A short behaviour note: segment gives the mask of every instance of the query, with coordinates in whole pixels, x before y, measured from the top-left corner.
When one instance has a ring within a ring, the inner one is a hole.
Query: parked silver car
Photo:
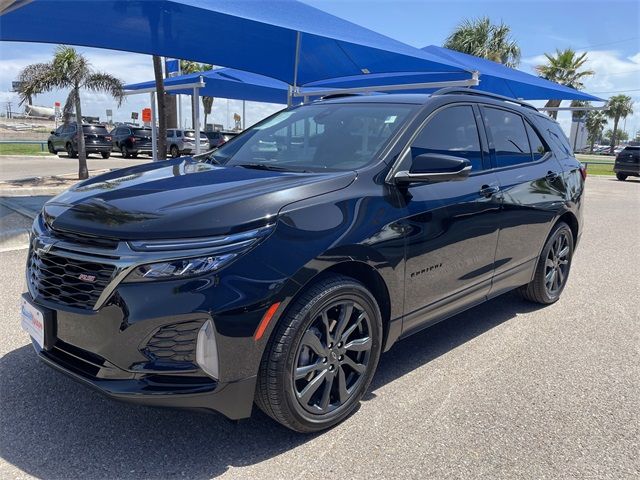
[[[184,154],[189,154],[196,151],[195,135],[195,131],[193,130],[167,129],[167,145],[168,151],[172,158],[176,158]],[[200,151],[203,152],[209,150],[209,140],[203,132],[200,132]]]

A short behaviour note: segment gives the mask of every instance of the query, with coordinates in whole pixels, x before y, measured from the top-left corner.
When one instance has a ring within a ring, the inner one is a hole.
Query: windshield
[[[416,106],[378,103],[362,104],[336,104],[309,105],[289,110],[285,110],[258,124],[213,152],[209,157],[212,161],[229,166],[239,165],[287,170],[351,170],[360,168],[372,162],[376,155]]]

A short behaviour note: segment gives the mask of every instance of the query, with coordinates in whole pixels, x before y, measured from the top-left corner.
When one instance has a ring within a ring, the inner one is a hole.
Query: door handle
[[[483,185],[480,190],[480,195],[485,196],[483,197],[489,198],[496,194],[500,191],[500,187],[495,185]]]
[[[549,171],[548,171],[546,176],[545,178],[549,181],[553,181],[557,180],[559,176],[557,172]]]

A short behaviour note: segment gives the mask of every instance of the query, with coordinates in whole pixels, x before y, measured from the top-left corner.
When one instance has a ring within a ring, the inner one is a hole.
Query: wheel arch
[[[575,214],[571,211],[567,211],[560,216],[553,225],[552,230],[558,223],[563,222],[567,224],[571,229],[574,242],[574,245],[577,245],[579,236],[579,223],[577,218]]]

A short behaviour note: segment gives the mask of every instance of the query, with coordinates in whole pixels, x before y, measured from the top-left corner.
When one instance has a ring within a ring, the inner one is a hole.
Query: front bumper
[[[40,358],[49,365],[111,397],[123,400],[151,405],[216,410],[233,419],[249,417],[252,410],[256,377],[266,342],[254,340],[254,333],[264,314],[273,302],[283,280],[274,271],[258,262],[241,257],[224,270],[224,276],[214,273],[205,276],[149,282],[121,282],[128,270],[122,265],[128,263],[132,255],[121,241],[116,249],[108,245],[86,247],[78,243],[80,237],[73,243],[47,229],[42,221],[36,220],[27,268],[28,300],[44,312],[46,340],[44,349],[38,351]],[[205,323],[212,323],[217,359],[217,373],[210,376],[199,366],[197,359],[198,332]],[[91,276],[91,287],[76,277],[79,271]],[[109,262],[119,265],[113,273],[105,272]],[[103,275],[111,278],[105,289]],[[103,292],[93,293],[93,284]],[[65,278],[62,287],[56,280]]]
[[[40,348],[34,340],[33,345],[41,361],[52,368],[91,388],[113,399],[122,401],[150,406],[213,410],[221,413],[232,420],[250,417],[256,377],[245,379],[241,381],[222,384],[211,379],[195,377],[190,379],[152,374],[132,374],[104,365],[100,367],[94,364],[90,365],[71,348],[58,345],[48,351]],[[104,369],[112,369],[111,378],[99,378],[88,373],[87,368],[100,369],[104,375]],[[250,403],[241,399],[251,399]]]

